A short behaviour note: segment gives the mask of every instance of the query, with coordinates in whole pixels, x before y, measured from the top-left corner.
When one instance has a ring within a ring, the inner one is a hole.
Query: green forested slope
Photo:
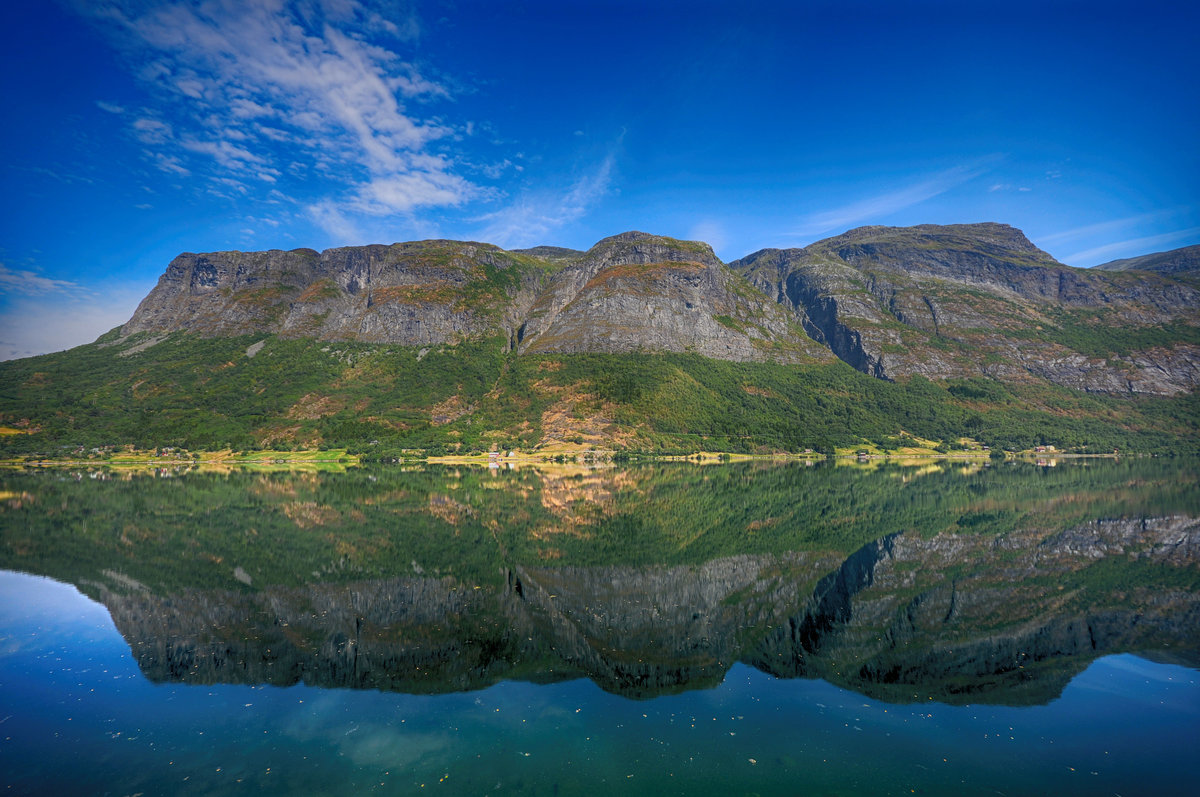
[[[1115,447],[1164,453],[1195,452],[1200,438],[1196,396],[1127,399],[1093,396],[1050,385],[1008,385],[980,378],[933,382],[917,377],[895,383],[868,377],[843,364],[793,365],[720,361],[689,354],[513,354],[500,337],[432,348],[257,336],[202,338],[178,332],[161,339],[144,333],[125,338],[110,333],[95,343],[64,352],[0,364],[0,425],[19,432],[0,437],[0,452],[66,456],[105,446],[182,447],[189,449],[343,447],[368,455],[397,456],[400,449],[425,449],[433,453],[581,443],[620,450],[693,451],[792,451],[874,443],[894,447],[906,434],[952,444],[965,435],[996,447],[1022,449],[1041,444],[1088,451],[1110,451]]]

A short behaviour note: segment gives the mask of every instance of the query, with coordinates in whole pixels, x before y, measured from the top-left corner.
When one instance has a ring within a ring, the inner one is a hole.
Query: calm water
[[[746,466],[584,471],[358,470],[341,473],[11,473],[0,476],[0,780],[9,793],[462,793],[573,794],[608,788],[627,793],[894,794],[1194,794],[1194,748],[1200,721],[1200,499],[1194,470],[1173,461],[1081,465],[856,469]]]

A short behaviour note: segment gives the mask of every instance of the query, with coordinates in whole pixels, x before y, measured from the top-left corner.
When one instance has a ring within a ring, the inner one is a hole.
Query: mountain
[[[801,249],[766,249],[725,265],[707,244],[634,231],[605,238],[586,251],[549,247],[508,251],[483,243],[440,240],[316,250],[183,254],[175,258],[128,322],[91,344],[66,352],[0,364],[0,452],[46,453],[121,445],[220,448],[347,446],[361,452],[575,446],[635,449],[768,451],[872,445],[891,449],[916,436],[954,447],[964,435],[997,447],[1022,448],[1051,443],[1086,450],[1193,450],[1199,437],[1196,387],[1200,380],[1200,286],[1186,277],[1148,271],[1077,269],[1059,263],[1015,229],[1001,224],[859,228]]]
[[[828,360],[828,352],[817,346],[783,310],[720,262],[708,245],[631,232],[604,239],[557,274],[533,306],[518,333],[521,352],[596,352],[659,351],[692,352],[718,359],[788,362]]]
[[[333,249],[320,253],[307,249],[253,253],[225,252],[178,255],[121,333],[188,331],[208,336],[266,333],[288,336],[425,346],[454,343],[466,338],[501,335],[523,351],[566,352],[691,351],[719,359],[793,361],[828,359],[828,353],[805,336],[788,315],[720,262],[708,245],[631,232],[602,240],[585,253],[546,246],[510,253],[488,244],[448,241],[430,241]]]
[[[1032,244],[1019,230],[998,223],[901,228],[863,227],[800,249],[765,249],[725,266],[706,244],[631,232],[604,239],[586,252],[543,246],[509,253],[489,244],[443,241],[286,252],[185,254],[178,256],[120,333],[189,331],[207,336],[265,333],[294,337],[432,346],[498,334],[521,353],[671,351],[735,361],[820,362],[834,355],[864,373],[890,380],[920,375],[933,380],[982,376],[1011,383],[1047,382],[1092,393],[1172,395],[1190,391],[1200,382],[1200,288],[1171,274],[1184,273],[1200,247],[1137,259],[1144,270],[1084,270],[1063,265]]]
[[[1183,277],[1200,277],[1200,245],[1194,245],[1165,252],[1150,254],[1132,258],[1115,260],[1096,266],[1097,270],[1113,271],[1138,270]]]
[[[829,346],[836,355],[859,370],[887,380],[919,375],[932,379],[983,376],[1009,383],[1045,381],[1088,392],[1172,395],[1192,390],[1200,381],[1200,292],[1194,286],[1161,274],[1100,272],[1067,267],[1033,245],[1018,229],[998,224],[900,227],[865,227],[797,249],[759,251],[729,265],[792,311],[811,337]]]
[[[187,253],[175,257],[151,293],[143,300],[121,333],[188,331],[208,336],[268,333],[328,340],[353,340],[410,345],[435,345],[463,338],[497,333],[510,334],[540,288],[546,261],[505,251],[491,245],[439,240],[331,249],[320,253],[305,248],[290,251]]]

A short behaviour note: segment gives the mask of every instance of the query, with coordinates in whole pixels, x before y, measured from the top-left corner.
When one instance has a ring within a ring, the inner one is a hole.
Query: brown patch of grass
[[[661,263],[616,265],[605,268],[585,284],[581,292],[604,285],[617,280],[633,278],[640,279],[654,279],[663,277],[675,272],[685,271],[692,272],[705,270],[706,266],[696,263],[670,262]]]
[[[456,394],[430,408],[431,423],[435,426],[446,425],[474,411],[475,407],[464,403],[460,395]]]
[[[391,419],[375,415],[364,416],[362,420],[366,422],[401,431],[404,431],[412,428],[412,425],[403,421]]]
[[[312,430],[305,438],[300,435],[302,427],[298,425],[283,427],[263,428],[256,431],[256,436],[261,447],[269,448],[276,443],[286,443],[293,446],[298,443],[310,448],[315,448],[320,442],[320,434]]]
[[[28,504],[34,503],[34,496],[27,492],[18,493],[14,491],[0,491],[0,506],[5,506],[12,509],[19,509]]]
[[[309,302],[327,298],[335,298],[341,294],[341,291],[333,280],[329,278],[326,278],[310,284],[298,297],[298,301],[305,302]]]
[[[403,304],[448,304],[458,298],[458,291],[455,286],[447,284],[426,284],[424,285],[412,285],[390,286],[375,288],[371,291],[372,302],[377,303],[391,302]]]
[[[611,419],[616,405],[598,403],[594,396],[582,390],[578,384],[564,387],[550,385],[540,380],[533,386],[543,392],[556,396],[557,400],[544,411],[541,418],[542,435],[537,447],[560,447],[572,443],[584,448],[609,447],[627,443],[635,438],[633,430],[618,425]]]
[[[341,411],[345,406],[344,400],[330,396],[313,393],[308,393],[285,412],[285,417],[298,420],[314,420]]]

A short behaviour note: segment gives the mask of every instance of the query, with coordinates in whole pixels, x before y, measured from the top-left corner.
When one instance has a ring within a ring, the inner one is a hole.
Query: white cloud
[[[141,298],[149,291],[150,285],[123,286],[117,289],[91,288],[72,281],[48,278],[28,270],[13,270],[0,263],[0,361],[63,350],[95,338],[129,319]]]
[[[324,200],[307,207],[306,212],[309,217],[332,237],[336,245],[346,245],[361,244],[366,240],[362,231],[358,224],[348,218],[339,205],[331,200]]]
[[[0,295],[36,296],[52,293],[77,295],[86,292],[85,288],[74,282],[49,278],[27,270],[13,270],[0,263]]]
[[[193,152],[208,154],[221,165],[232,171],[243,171],[251,164],[260,165],[265,163],[264,159],[241,147],[232,144],[228,141],[208,141],[186,140],[181,142],[182,147]]]
[[[430,152],[435,142],[455,140],[456,130],[436,116],[414,112],[411,104],[450,99],[450,91],[398,55],[419,32],[414,16],[383,0],[215,0],[148,4],[139,0],[115,0],[83,9],[114,31],[138,73],[167,102],[156,114],[145,114],[131,124],[135,135],[152,148],[145,154],[160,170],[183,177],[197,171],[215,177],[256,177],[270,183],[296,160],[317,161],[338,187],[338,195],[313,204],[309,215],[329,219],[331,205],[342,215],[409,214],[414,208],[457,205],[486,193],[458,173],[453,159]]]
[[[158,119],[150,118],[138,118],[131,125],[137,138],[143,143],[150,145],[163,145],[173,140],[173,131],[170,125]]]
[[[107,112],[115,114],[123,114],[125,110],[123,107],[115,104],[104,101],[96,101],[96,106]]]
[[[386,215],[398,212],[407,212],[422,206],[457,205],[476,193],[477,189],[461,177],[438,171],[418,171],[378,178],[360,187],[357,195],[351,205],[362,212],[372,215]]]
[[[0,360],[8,360],[59,351],[79,345],[83,341],[91,341],[115,327],[128,321],[144,293],[148,291],[148,287],[144,290],[128,290],[84,297],[69,301],[34,298],[17,301],[0,312]]]
[[[921,203],[946,192],[985,173],[986,169],[982,161],[948,169],[907,187],[876,195],[832,210],[810,215],[800,220],[800,224],[793,234],[800,237],[834,231],[840,232],[863,223],[878,222],[890,214]],[[991,190],[998,190],[1006,186],[993,186]]]
[[[158,152],[146,152],[145,154],[158,169],[168,174],[183,177],[191,176],[191,171],[183,165],[183,162],[177,157]]]
[[[475,220],[485,223],[477,238],[508,248],[531,246],[545,244],[550,232],[580,218],[610,190],[615,162],[614,155],[606,156],[591,172],[582,176],[564,190],[558,192],[544,191],[523,195],[503,209],[480,217]]]

